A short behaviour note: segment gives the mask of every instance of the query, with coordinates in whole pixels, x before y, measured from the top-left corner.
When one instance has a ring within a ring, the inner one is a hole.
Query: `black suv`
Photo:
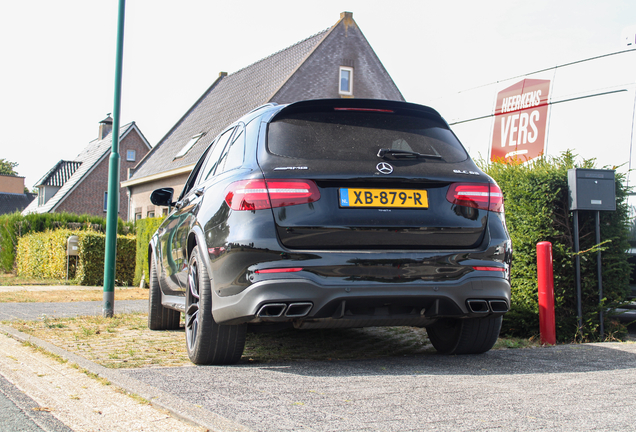
[[[395,101],[345,99],[303,101],[286,105],[267,104],[249,113],[220,133],[197,163],[177,201],[172,203],[173,189],[154,190],[151,200],[156,205],[174,207],[149,244],[150,284],[149,327],[156,330],[179,328],[180,311],[185,313],[186,350],[195,364],[231,364],[241,359],[247,329],[255,325],[304,329],[376,326],[424,326],[434,347],[441,353],[469,354],[487,352],[498,338],[502,317],[510,305],[509,274],[512,250],[504,219],[502,194],[496,183],[476,166],[442,117],[430,107]]]

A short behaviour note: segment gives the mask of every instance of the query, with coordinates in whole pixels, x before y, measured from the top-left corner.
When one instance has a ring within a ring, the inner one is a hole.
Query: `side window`
[[[227,142],[231,136],[234,128],[228,130],[218,137],[213,147],[210,151],[204,166],[202,170],[199,182],[202,182],[207,180],[213,176],[219,161],[220,156],[223,151],[225,147]]]
[[[231,170],[239,167],[242,165],[244,158],[245,140],[244,125],[240,124],[237,128],[237,131],[233,137],[232,142],[228,145],[223,154],[219,163],[219,167],[217,170],[217,174]]]

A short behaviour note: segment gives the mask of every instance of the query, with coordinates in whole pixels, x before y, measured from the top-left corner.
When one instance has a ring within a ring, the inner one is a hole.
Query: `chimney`
[[[113,120],[110,116],[110,113],[108,113],[106,118],[99,123],[100,124],[99,129],[98,139],[104,139],[112,130]]]
[[[353,18],[353,13],[351,12],[345,11],[340,13],[340,18],[343,19],[352,20]]]

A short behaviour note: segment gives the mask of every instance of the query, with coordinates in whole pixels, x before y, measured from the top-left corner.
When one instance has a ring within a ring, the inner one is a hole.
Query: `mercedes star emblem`
[[[387,175],[392,173],[393,172],[393,168],[389,163],[383,162],[381,162],[376,165],[376,169],[381,173]]]

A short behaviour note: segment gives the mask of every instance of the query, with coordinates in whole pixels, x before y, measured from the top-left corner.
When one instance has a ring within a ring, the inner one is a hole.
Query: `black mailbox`
[[[569,205],[571,211],[582,210],[615,211],[616,207],[615,184],[615,170],[587,169],[568,169]]]

